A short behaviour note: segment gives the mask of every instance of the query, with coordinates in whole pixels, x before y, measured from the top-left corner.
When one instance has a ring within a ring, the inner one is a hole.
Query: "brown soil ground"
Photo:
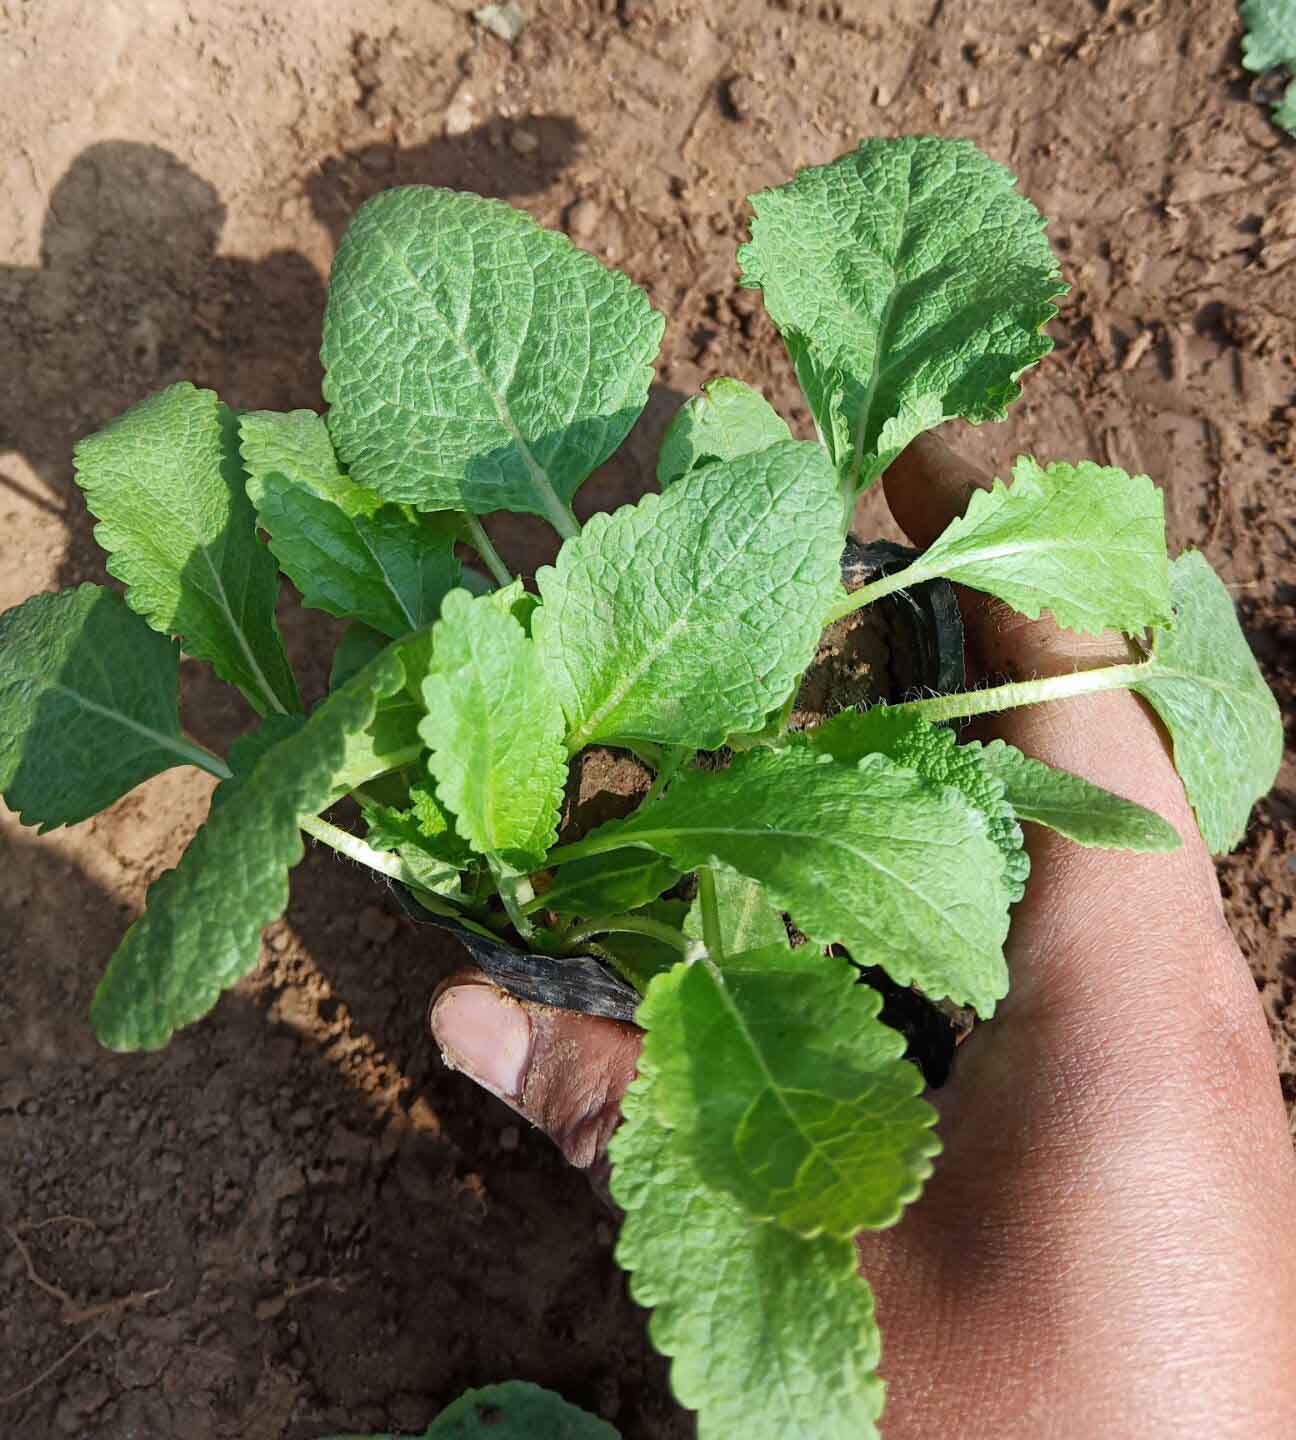
[[[72,442],[144,393],[187,376],[245,407],[317,405],[322,284],[345,217],[376,189],[417,180],[507,197],[632,273],[669,318],[657,387],[628,450],[584,491],[585,508],[631,499],[651,484],[656,439],[679,399],[720,372],[751,379],[804,428],[789,369],[755,294],[736,289],[733,255],[748,193],[877,132],[965,134],[1013,167],[1045,213],[1074,289],[1053,332],[1058,343],[1008,423],[959,437],[973,455],[998,468],[1020,449],[1147,469],[1165,485],[1173,542],[1200,545],[1232,586],[1250,637],[1290,715],[1296,687],[1296,578],[1289,525],[1296,506],[1296,146],[1271,127],[1243,70],[1233,0],[839,0],[615,0],[522,0],[531,23],[515,49],[473,26],[464,0],[2,0],[0,41],[0,608],[42,589],[105,576],[69,467]],[[256,974],[162,1056],[124,1059],[98,1051],[85,1025],[89,996],[122,927],[205,814],[209,782],[179,770],[153,780],[94,822],[38,840],[0,816],[0,1396],[31,1386],[0,1410],[4,1433],[120,1440],[306,1440],[333,1431],[418,1429],[462,1388],[516,1374],[551,1386],[613,1420],[630,1440],[691,1434],[612,1259],[613,1228],[586,1184],[500,1105],[443,1071],[423,1027],[429,990],[456,960],[455,948],[402,920],[359,873],[316,851],[303,865]],[[1257,976],[1296,1100],[1296,776],[1289,761],[1239,853],[1220,867],[1230,916]],[[185,717],[200,739],[223,749],[251,717],[186,665]],[[309,691],[323,688],[331,629],[286,603],[283,622]],[[521,566],[546,552],[522,524],[498,525],[501,546]]]

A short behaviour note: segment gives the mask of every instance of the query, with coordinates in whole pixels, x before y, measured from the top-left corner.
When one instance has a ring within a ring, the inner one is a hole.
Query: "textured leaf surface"
[[[235,418],[213,393],[182,382],[143,401],[76,446],[77,479],[96,518],[95,538],[108,553],[107,571],[127,585],[126,602],[161,633],[178,637],[187,654],[210,661],[221,677],[237,685],[260,714],[301,707],[274,616],[279,584],[276,562],[257,537],[255,513],[244,487]]]
[[[306,722],[303,714],[269,715],[255,728],[239,737],[230,747],[227,762],[232,774],[220,783],[213,792],[211,802],[212,810],[224,804],[242,787],[262,756],[281,741],[296,733]]]
[[[705,385],[700,393],[686,401],[675,414],[664,436],[658,458],[657,477],[662,490],[703,461],[713,459],[730,460],[792,438],[787,424],[758,391],[736,379],[721,376]]]
[[[556,1393],[527,1382],[510,1381],[469,1390],[447,1407],[424,1433],[420,1440],[618,1440],[618,1432],[606,1423],[573,1406]],[[350,1436],[334,1436],[331,1440],[397,1440],[397,1436]]]
[[[437,782],[438,799],[456,816],[456,829],[479,853],[537,862],[554,841],[566,775],[562,710],[535,646],[517,621],[486,596],[474,599],[462,590],[447,596],[441,620],[436,624],[431,668],[422,685],[426,714],[418,730],[432,752],[429,763]]]
[[[1243,836],[1253,804],[1273,786],[1282,759],[1283,729],[1277,702],[1267,685],[1238,622],[1231,596],[1203,556],[1193,550],[1180,555],[1170,567],[1170,589],[1175,611],[1174,625],[1158,634],[1147,675],[1132,687],[1154,707],[1171,734],[1176,764],[1206,842],[1214,853],[1227,853]]]
[[[1083,845],[1151,853],[1173,851],[1182,843],[1174,827],[1154,812],[1111,793],[1074,774],[1040,762],[998,739],[983,748],[975,741],[961,748],[979,753],[984,767],[1002,784],[1005,800],[1019,819],[1046,826]]]
[[[448,817],[429,787],[417,784],[410,787],[409,804],[404,807],[380,803],[362,803],[367,843],[376,850],[394,852],[401,857],[411,878],[423,888],[444,895],[457,895],[461,889],[459,875],[472,864],[473,858],[465,842],[456,834]]]
[[[355,481],[425,510],[524,511],[567,525],[567,504],[583,480],[621,444],[645,403],[664,323],[641,290],[554,231],[543,230],[530,217],[499,202],[431,187],[389,189],[363,205],[347,232],[332,268],[323,347],[328,424],[338,455]]]
[[[913,436],[956,415],[974,421],[1000,419],[1019,392],[1017,377],[1052,348],[1039,329],[1056,314],[1053,298],[1065,291],[1037,210],[1014,190],[1012,174],[963,140],[910,137],[870,140],[831,164],[800,171],[788,184],[752,197],[751,241],[738,251],[744,284],[761,288],[767,310],[786,341],[815,419],[834,462],[863,487],[876,477]]]
[[[1260,72],[1285,64],[1296,72],[1296,0],[1245,0],[1239,9],[1247,32],[1243,40],[1243,63],[1249,70]],[[1296,79],[1293,79],[1281,101],[1273,108],[1274,121],[1296,135]]]
[[[178,648],[173,642],[154,632],[115,592],[90,584],[53,594],[38,595],[0,616],[0,793],[24,823],[46,829],[82,821],[104,809],[144,780],[172,766],[193,761],[192,749],[181,735],[177,706]]]
[[[776,945],[787,945],[788,937],[782,914],[770,901],[762,886],[754,880],[723,867],[715,867],[713,874],[721,933],[726,954],[735,955]],[[685,920],[684,933],[695,940],[704,938],[700,903],[695,899]]]
[[[372,723],[378,701],[401,687],[402,669],[399,656],[388,651],[318,707],[298,731],[267,749],[232,796],[212,812],[174,869],[166,872],[148,889],[146,913],[129,928],[97,989],[90,1014],[101,1043],[115,1050],[153,1050],[165,1045],[174,1031],[208,1013],[224,990],[257,965],[261,930],[283,911],[288,898],[288,872],[304,853],[297,817],[320,811],[338,796],[349,737]]]
[[[629,848],[570,863],[559,868],[552,886],[543,895],[543,907],[562,915],[587,917],[613,915],[638,908],[654,900],[678,881],[681,872],[667,860],[647,849]]]
[[[881,704],[863,712],[844,710],[806,737],[809,744],[844,764],[857,764],[866,754],[881,753],[939,786],[955,786],[985,817],[989,834],[1003,855],[1003,884],[1010,902],[1021,900],[1030,866],[1016,814],[1006,799],[1002,780],[986,767],[980,747],[958,745],[954,731]]]
[[[543,603],[533,618],[533,632],[568,715],[568,748],[636,740],[714,749],[731,732],[756,729],[791,690],[815,653],[820,620],[839,585],[841,504],[832,472],[818,446],[788,441],[758,453],[695,469],[660,496],[648,495],[636,506],[592,518],[578,538],[564,545],[555,564],[536,575]]]
[[[609,822],[579,843],[586,854],[639,843],[668,856],[684,871],[707,865],[727,866],[763,884],[772,903],[817,945],[842,943],[860,965],[882,965],[898,984],[916,984],[932,998],[949,997],[988,1016],[1008,988],[1002,949],[1008,919],[1001,853],[988,834],[985,818],[951,787],[940,790],[881,755],[866,756],[857,766],[845,766],[802,747],[742,754],[725,772],[684,772],[660,800],[626,820]]]
[[[241,417],[244,459],[249,472],[248,489],[279,565],[301,592],[305,604],[397,638],[436,619],[443,597],[461,582],[461,567],[453,552],[460,528],[450,517],[421,518],[406,507],[381,503],[375,494],[350,484],[338,469],[323,419],[308,410],[284,415],[261,411]],[[290,469],[282,468],[283,453],[295,438],[303,449]]]
[[[656,1110],[709,1188],[730,1193],[753,1219],[771,1219],[806,1236],[826,1232],[847,1239],[862,1230],[890,1225],[921,1190],[940,1145],[932,1131],[936,1112],[920,1098],[922,1074],[903,1059],[906,1041],[898,1031],[880,1022],[881,995],[858,983],[856,968],[809,945],[790,950],[785,939],[773,946],[711,963],[682,964],[653,982],[635,1020],[647,1030],[643,1053],[654,1075]]]
[[[938,576],[993,594],[1032,619],[1046,609],[1064,627],[1094,635],[1110,628],[1132,633],[1170,622],[1170,603],[1162,494],[1147,477],[1089,463],[1041,466],[1027,456],[1016,461],[1011,488],[997,480],[992,491],[975,491],[965,515],[954,521],[904,575],[914,583]]]
[[[773,1223],[752,1221],[729,1195],[708,1188],[672,1134],[655,1116],[655,1075],[643,1071],[623,1101],[624,1120],[611,1142],[613,1196],[626,1213],[616,1254],[620,1264],[631,1272],[631,1292],[638,1303],[654,1308],[649,1330],[655,1347],[672,1358],[671,1385],[680,1402],[698,1411],[698,1440],[787,1440],[795,1435],[824,1440],[877,1440],[876,1422],[883,1405],[883,1384],[875,1373],[881,1348],[871,1292],[859,1275],[852,1243],[825,1235],[809,1241]]]

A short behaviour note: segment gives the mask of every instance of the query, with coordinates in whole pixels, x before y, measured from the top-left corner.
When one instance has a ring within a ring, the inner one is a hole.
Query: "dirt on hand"
[[[1233,0],[1010,4],[1005,0],[523,0],[528,24],[514,46],[473,24],[469,0],[244,0],[208,7],[177,0],[14,0],[0,10],[0,609],[41,590],[107,577],[70,469],[73,442],[146,393],[187,377],[241,408],[319,407],[319,332],[327,268],[345,222],[364,198],[395,183],[443,184],[509,199],[634,276],[668,318],[657,384],[630,443],[578,496],[582,516],[652,489],[658,439],[680,400],[719,373],[754,382],[804,436],[810,423],[758,294],[737,287],[734,251],[745,230],[746,195],[877,134],[962,134],[1011,167],[1044,214],[1072,290],[1051,330],[1057,344],[1005,424],[950,436],[993,473],[1020,451],[1146,470],[1165,487],[1172,546],[1198,545],[1232,588],[1250,639],[1289,717],[1296,702],[1292,516],[1296,511],[1296,149],[1252,97]],[[517,1375],[558,1390],[639,1440],[691,1435],[613,1259],[614,1225],[581,1177],[499,1103],[443,1069],[424,1027],[429,992],[462,958],[454,943],[406,921],[366,876],[315,849],[294,875],[289,913],[267,932],[261,968],[160,1056],[109,1056],[88,1033],[89,997],[122,930],[205,815],[212,782],[195,771],[170,771],[85,825],[39,839],[0,814],[0,1431],[104,1440],[306,1440],[333,1432],[418,1431],[462,1389]],[[1296,778],[1290,757],[1239,853],[1220,865],[1229,915],[1272,1018],[1290,1101],[1296,1101]],[[184,721],[200,740],[222,751],[253,719],[238,697],[184,664]],[[323,692],[337,626],[286,597],[280,620],[309,697]],[[556,542],[520,516],[490,522],[507,560],[524,571],[551,558]],[[860,531],[899,539],[878,492]]]

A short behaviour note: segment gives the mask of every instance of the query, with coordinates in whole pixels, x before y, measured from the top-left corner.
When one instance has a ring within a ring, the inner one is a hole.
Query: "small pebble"
[[[584,198],[574,203],[568,211],[567,220],[568,233],[577,238],[589,238],[597,230],[602,218],[600,208],[596,202],[588,198]]]
[[[520,155],[529,155],[535,152],[539,146],[539,139],[534,132],[521,128],[513,130],[510,135],[510,143],[514,151]]]

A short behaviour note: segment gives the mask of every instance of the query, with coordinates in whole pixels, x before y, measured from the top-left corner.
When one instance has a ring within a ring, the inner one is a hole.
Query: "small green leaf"
[[[1244,0],[1239,10],[1246,30],[1243,41],[1243,64],[1249,71],[1260,72],[1284,65],[1296,72],[1296,0]],[[1274,122],[1296,135],[1296,78],[1273,110]]]
[[[520,211],[479,196],[423,187],[389,189],[362,206],[345,236],[332,268],[323,349],[328,425],[338,454],[354,479],[392,501],[404,501],[425,510],[518,511],[545,516],[564,534],[575,533],[568,503],[581,483],[620,445],[644,406],[664,323],[637,286]]]
[[[330,692],[337,689],[361,669],[389,643],[389,637],[367,626],[353,622],[345,631],[335,650],[330,670],[329,683]]]
[[[606,1423],[573,1406],[556,1393],[527,1382],[509,1381],[469,1390],[445,1409],[418,1440],[618,1440],[618,1432]],[[329,1440],[398,1440],[394,1435],[338,1435]]]
[[[738,251],[744,285],[761,288],[767,310],[787,343],[821,436],[835,465],[859,489],[870,484],[916,434],[957,415],[974,422],[1001,419],[1019,392],[1017,377],[1051,350],[1040,328],[1056,314],[1053,299],[1065,290],[1038,211],[1013,189],[1013,175],[964,140],[909,137],[869,140],[829,165],[802,170],[788,184],[752,197],[751,241]]]
[[[1018,458],[1011,489],[998,480],[991,491],[975,491],[964,516],[952,522],[925,553],[897,577],[907,585],[939,576],[994,595],[1032,619],[1047,609],[1060,626],[1096,635],[1109,628],[1131,633],[1168,623],[1171,617],[1162,494],[1147,477],[1087,462],[1074,466],[1058,462],[1042,468],[1030,457]]]
[[[435,627],[431,668],[422,685],[426,714],[418,730],[432,752],[429,762],[441,802],[455,815],[457,831],[482,855],[516,858],[528,866],[538,863],[554,840],[566,777],[562,710],[535,646],[515,619],[486,596],[476,598],[455,590],[444,601],[442,618]]]
[[[635,1019],[647,1030],[642,1057],[655,1075],[656,1110],[709,1188],[730,1193],[753,1219],[770,1219],[809,1238],[822,1232],[848,1239],[863,1229],[889,1226],[919,1193],[940,1147],[932,1129],[937,1113],[919,1097],[924,1084],[918,1070],[904,1060],[905,1040],[899,1032],[880,1022],[881,994],[858,983],[856,968],[809,945],[791,951],[784,939],[772,947],[707,963],[681,964],[652,983]]]
[[[1003,785],[1004,797],[1018,818],[1050,828],[1085,846],[1120,849],[1149,853],[1169,852],[1179,848],[1182,842],[1174,827],[1154,812],[1102,789],[1081,777],[1038,761],[998,739],[982,748],[976,741],[959,748],[979,753],[983,766]]]
[[[669,857],[684,871],[707,865],[724,865],[762,883],[773,905],[791,915],[793,923],[817,945],[843,944],[860,965],[882,965],[898,984],[915,984],[932,998],[949,997],[988,1016],[1008,989],[1002,949],[1009,919],[1001,853],[987,832],[985,817],[951,786],[940,789],[878,753],[848,767],[797,746],[742,754],[726,771],[685,771],[661,798],[627,819],[609,822],[571,848],[573,858],[641,844]]]
[[[362,816],[367,828],[366,840],[375,850],[395,852],[400,855],[410,874],[424,888],[440,894],[455,895],[460,891],[460,873],[471,866],[473,858],[466,844],[455,832],[450,821],[428,785],[414,784],[409,789],[410,804],[403,808],[381,803],[362,803]]]
[[[371,725],[379,699],[397,692],[403,680],[400,656],[389,649],[314,711],[298,732],[267,748],[235,793],[211,813],[174,869],[166,872],[149,888],[146,913],[129,927],[97,989],[90,1016],[101,1043],[115,1050],[159,1050],[177,1029],[202,1017],[215,1005],[221,993],[257,965],[261,930],[283,911],[288,895],[288,872],[304,853],[297,818],[321,811],[340,795],[349,737]]]
[[[990,837],[1000,849],[1004,863],[1003,885],[1011,903],[1022,899],[1030,867],[1018,818],[1005,797],[1003,783],[985,764],[980,746],[958,745],[954,732],[899,709],[879,704],[863,712],[843,711],[805,737],[810,746],[845,764],[857,764],[866,754],[881,753],[939,786],[955,786],[985,818]]]
[[[639,1304],[656,1308],[649,1328],[655,1348],[672,1358],[671,1387],[681,1403],[698,1411],[697,1440],[792,1440],[877,1440],[885,1388],[876,1373],[881,1345],[871,1291],[858,1275],[856,1250],[849,1241],[823,1236],[809,1241],[777,1225],[753,1221],[729,1195],[708,1188],[676,1137],[656,1118],[656,1074],[643,1071],[623,1101],[623,1121],[611,1143],[613,1197],[626,1213],[616,1257],[631,1274],[630,1291]]]
[[[1227,853],[1243,836],[1253,804],[1273,786],[1282,759],[1283,731],[1280,711],[1242,632],[1228,591],[1199,551],[1181,554],[1170,566],[1170,590],[1176,616],[1172,627],[1156,634],[1151,660],[1144,676],[1131,687],[1153,706],[1171,734],[1175,762],[1207,844],[1215,854]]]
[[[657,479],[662,490],[700,463],[710,460],[731,460],[792,438],[789,427],[758,391],[735,379],[721,376],[705,385],[700,393],[685,402],[676,413],[664,436],[658,458]]]
[[[668,861],[648,850],[630,848],[574,862],[559,869],[552,885],[541,897],[542,907],[562,915],[587,917],[613,915],[638,908],[654,900],[679,880],[681,872]]]
[[[385,696],[378,702],[370,723],[347,734],[344,743],[344,754],[339,763],[338,782],[341,788],[349,790],[387,773],[411,765],[423,755],[425,749],[418,727],[424,713],[423,705],[404,688],[394,694]],[[407,654],[402,646],[401,656],[404,660]]]
[[[181,735],[177,706],[178,646],[156,633],[112,591],[90,584],[57,593],[37,595],[0,616],[0,793],[24,823],[45,830],[85,820],[110,805],[141,782],[173,766],[195,761],[195,747]]]
[[[162,634],[178,637],[187,654],[210,661],[221,677],[238,686],[261,714],[300,710],[300,702],[274,615],[279,586],[276,562],[256,535],[256,521],[238,451],[237,421],[214,394],[183,382],[145,400],[75,447],[77,479],[96,518],[96,540],[109,553],[108,572],[127,584],[126,602]]]
[[[533,632],[567,713],[571,751],[593,743],[651,742],[714,749],[733,731],[755,730],[792,689],[815,653],[820,619],[840,584],[841,504],[832,472],[818,446],[787,440],[761,452],[703,466],[633,507],[593,517],[579,537],[562,546],[556,565],[537,572],[542,604],[533,617]]]
[[[284,415],[261,411],[241,417],[244,459],[249,471],[248,490],[279,564],[301,592],[304,605],[365,624],[395,639],[436,619],[443,596],[461,582],[461,568],[454,554],[459,528],[451,518],[421,518],[401,505],[382,505],[372,493],[350,485],[337,468],[323,419],[307,410]],[[293,439],[301,442],[303,452],[291,469],[277,468]]]
[[[787,945],[788,937],[782,914],[773,906],[761,885],[733,870],[718,865],[714,870],[714,881],[725,954],[735,955],[776,945]],[[703,932],[699,902],[695,900],[684,923],[684,934],[701,941]]]

